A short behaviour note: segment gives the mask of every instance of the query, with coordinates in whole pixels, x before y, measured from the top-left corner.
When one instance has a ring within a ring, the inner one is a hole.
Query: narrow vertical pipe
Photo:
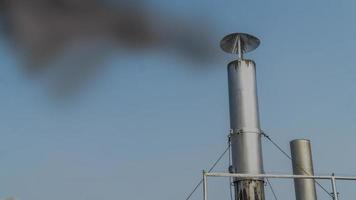
[[[292,159],[293,171],[295,175],[314,175],[313,163],[312,158],[311,145],[309,140],[302,139],[298,139],[290,142],[290,144]],[[311,179],[294,179],[295,192],[296,200],[317,200],[316,190],[315,185],[315,180]]]
[[[243,56],[242,52],[241,37],[242,36],[238,36],[236,37],[238,41],[238,53],[239,59],[240,61],[244,58],[241,56]]]
[[[331,179],[333,194],[333,200],[338,200],[338,194],[336,186],[336,180],[334,176],[334,174]]]
[[[207,200],[208,199],[207,196],[207,178],[206,173],[207,172],[203,171],[203,200]]]

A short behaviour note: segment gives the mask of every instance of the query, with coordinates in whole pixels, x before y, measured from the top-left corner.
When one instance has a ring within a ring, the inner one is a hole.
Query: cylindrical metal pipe
[[[207,193],[207,178],[206,173],[207,172],[203,171],[203,200],[208,200]]]
[[[336,186],[336,181],[334,175],[333,175],[331,180],[332,186],[333,196],[333,200],[338,200],[338,194]]]
[[[248,60],[238,60],[231,62],[228,66],[229,94],[230,112],[230,124],[232,132],[231,135],[232,163],[233,167],[235,173],[258,174],[262,174],[263,172],[260,125],[257,95],[255,62]],[[263,179],[261,179],[235,179],[235,192],[236,200],[264,200],[264,188]]]
[[[311,145],[309,140],[302,139],[298,139],[290,142],[290,144],[292,159],[293,171],[295,175],[310,175],[310,176],[314,175],[313,164],[312,158]],[[316,200],[317,198],[315,185],[315,181],[312,179],[294,179],[294,183],[295,189],[296,200]]]

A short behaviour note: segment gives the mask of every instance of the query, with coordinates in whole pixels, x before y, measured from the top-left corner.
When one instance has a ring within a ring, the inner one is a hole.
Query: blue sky
[[[219,50],[218,43],[223,36],[232,32],[247,32],[257,36],[263,41],[259,49],[245,56],[256,60],[257,66],[259,96],[262,128],[289,152],[289,141],[296,138],[309,138],[312,142],[316,174],[329,174],[333,172],[340,174],[356,175],[356,162],[353,158],[355,149],[356,114],[355,69],[356,33],[356,2],[341,0],[264,1],[260,0],[240,1],[235,0],[213,1],[194,0],[168,1],[156,0],[149,3],[165,13],[173,13],[192,20],[206,19],[212,28],[219,60],[205,65],[207,69],[193,70],[194,64],[185,61],[163,51],[157,50],[138,55],[111,56],[102,64],[107,68],[88,84],[83,91],[68,103],[62,105],[52,101],[42,84],[26,77],[4,37],[0,42],[1,73],[0,78],[0,134],[0,199],[11,195],[21,200],[47,200],[72,199],[81,200],[108,199],[162,199],[182,200],[200,178],[202,169],[206,169],[226,146],[226,136],[229,131],[226,64],[234,58]],[[264,153],[265,171],[277,173],[291,173],[290,162],[264,140]],[[218,179],[211,186],[211,199],[228,198],[226,180]],[[289,183],[275,181],[276,191],[281,198],[293,198],[293,193]],[[349,199],[356,184],[340,184],[342,198]],[[226,158],[216,171],[224,171],[228,165]],[[200,190],[192,199],[201,199]],[[324,194],[320,193],[322,199],[326,198]]]

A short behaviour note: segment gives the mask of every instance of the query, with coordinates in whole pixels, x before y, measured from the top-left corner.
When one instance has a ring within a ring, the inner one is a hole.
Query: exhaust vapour
[[[58,82],[53,85],[60,85],[60,88],[68,88],[87,78],[87,74],[95,74],[96,70],[101,70],[100,61],[107,53],[116,48],[132,51],[141,51],[156,48],[170,48],[178,55],[190,61],[201,63],[206,62],[213,57],[211,40],[208,34],[208,29],[182,20],[174,16],[167,16],[149,8],[144,1],[128,1],[120,0],[116,1],[94,0],[0,0],[1,14],[7,37],[24,60],[23,69],[34,78],[42,76],[51,70],[58,74]],[[77,77],[81,74],[85,77]]]

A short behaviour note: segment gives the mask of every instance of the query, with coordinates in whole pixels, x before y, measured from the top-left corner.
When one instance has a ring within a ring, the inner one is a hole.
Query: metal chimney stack
[[[234,33],[225,37],[221,42],[220,46],[224,51],[229,53],[238,54],[238,59],[228,64],[229,103],[230,107],[230,122],[231,132],[230,136],[232,156],[232,164],[231,168],[233,173],[256,174],[263,174],[263,167],[261,143],[261,134],[257,94],[256,77],[256,70],[254,61],[244,59],[243,54],[257,48],[260,44],[260,40],[252,35],[241,33]],[[264,179],[242,179],[234,178],[235,200],[265,200],[264,189]]]
[[[290,142],[293,169],[294,175],[306,175],[310,176],[314,175],[313,162],[312,157],[311,144],[309,140],[301,139],[297,139]],[[294,180],[296,200],[317,200],[316,190],[315,185],[315,180],[311,179],[296,179]]]

